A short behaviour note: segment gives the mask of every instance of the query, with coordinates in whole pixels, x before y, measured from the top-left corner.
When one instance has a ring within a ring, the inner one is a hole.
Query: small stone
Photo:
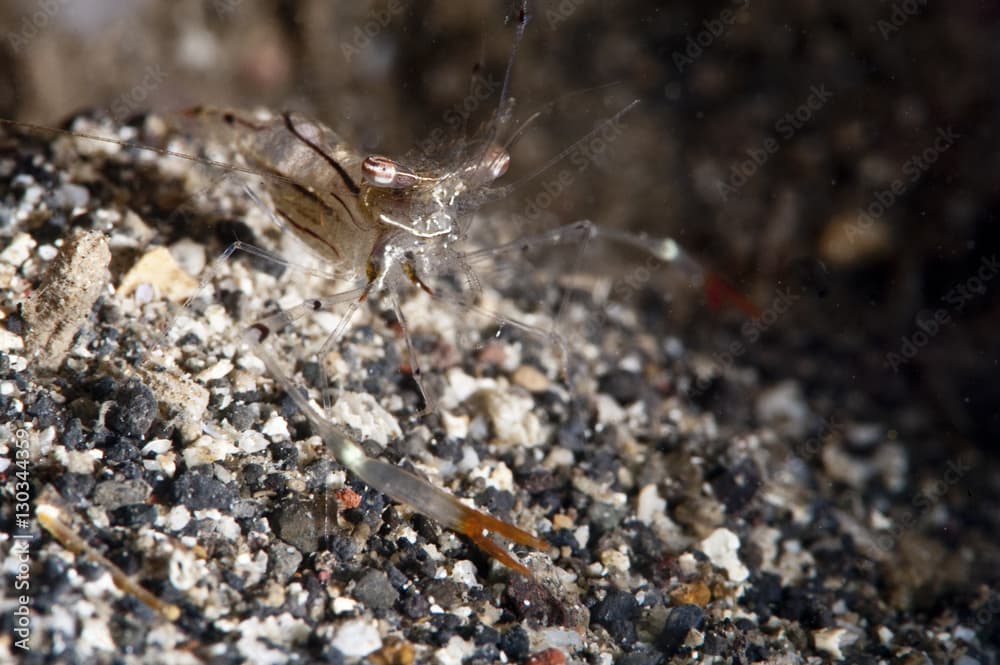
[[[541,424],[537,415],[533,412],[534,402],[531,398],[515,394],[509,391],[493,390],[486,390],[479,393],[490,419],[497,443],[501,445],[513,445],[529,447],[540,444],[543,438]]]
[[[208,407],[210,396],[207,389],[196,382],[189,376],[175,369],[161,371],[140,370],[143,382],[152,390],[157,401],[164,410],[166,415],[173,418],[180,430],[184,441],[189,443],[202,436],[201,422]]]
[[[179,475],[174,481],[172,489],[172,497],[175,502],[183,504],[193,510],[216,508],[224,512],[229,511],[236,496],[236,490],[233,486],[223,483],[208,473],[198,470],[188,470]]]
[[[599,391],[613,397],[619,404],[624,405],[632,404],[640,398],[643,382],[640,375],[634,372],[621,369],[614,369],[599,378]]]
[[[195,293],[198,283],[196,279],[182,270],[166,247],[158,246],[143,255],[122,279],[118,289],[121,296],[131,296],[140,285],[146,284],[154,286],[161,296],[175,302],[182,302]]]
[[[377,442],[382,446],[386,446],[390,440],[401,438],[402,432],[396,419],[371,394],[346,391],[340,395],[332,409],[332,415],[338,422],[342,422],[359,431],[363,439],[371,439]]]
[[[820,235],[819,246],[820,257],[837,267],[856,267],[883,257],[892,250],[893,244],[891,227],[885,219],[872,217],[860,211],[856,213],[843,213],[835,216],[827,222]]]
[[[684,644],[690,629],[699,629],[704,619],[704,611],[696,605],[681,605],[672,609],[668,616],[664,626],[657,638],[656,643],[665,656],[670,658],[677,654]]]
[[[633,594],[625,591],[612,590],[591,610],[591,622],[603,626],[617,643],[623,646],[628,646],[636,642],[636,620],[640,613],[640,606]]]
[[[656,516],[665,514],[667,502],[659,496],[657,488],[655,484],[647,484],[640,490],[637,501],[636,515],[639,520],[647,525],[651,524]]]
[[[378,570],[369,570],[356,582],[352,595],[364,605],[374,610],[379,610],[391,608],[399,598],[399,593],[391,584],[386,573]]]
[[[525,661],[525,665],[565,665],[566,661],[565,654],[560,650],[556,648],[550,648],[534,654]]]
[[[707,585],[700,581],[692,583],[682,584],[672,590],[669,595],[672,602],[679,605],[696,605],[700,607],[705,607],[711,600],[711,592]]]
[[[434,661],[440,665],[461,665],[464,659],[472,654],[475,649],[475,644],[456,635],[450,638],[444,647],[437,650],[434,654]]]
[[[338,627],[331,641],[331,645],[337,649],[345,656],[349,658],[362,658],[382,647],[382,643],[377,624],[372,620],[358,618],[346,621]]]
[[[806,403],[799,382],[788,380],[763,390],[758,396],[755,407],[756,415],[761,422],[771,426],[787,436],[794,438],[801,438],[805,436],[810,418],[810,410]]]
[[[520,626],[515,626],[501,635],[499,644],[501,649],[511,660],[516,661],[524,659],[528,656],[530,648],[530,639],[525,629]]]
[[[122,506],[133,504],[143,504],[152,492],[150,486],[142,480],[107,480],[97,484],[94,490],[92,500],[95,505],[101,506],[110,511]]]
[[[362,499],[361,495],[349,488],[342,488],[334,491],[334,496],[337,502],[338,507],[340,511],[356,508],[361,504]]]
[[[113,525],[131,528],[138,528],[145,525],[149,525],[154,523],[157,516],[157,512],[155,506],[147,504],[129,504],[117,508],[109,512],[109,516]]]
[[[136,439],[142,438],[152,424],[157,414],[157,402],[151,389],[137,379],[130,379],[118,393],[116,403],[108,412],[105,419],[106,426],[112,431],[123,436]]]
[[[749,570],[740,560],[738,554],[740,546],[740,541],[738,536],[730,530],[723,528],[718,528],[700,543],[700,548],[711,561],[713,565],[726,570],[730,580],[734,582],[743,582],[749,575]]]
[[[71,210],[75,208],[85,208],[89,202],[90,196],[89,190],[82,186],[71,183],[64,183],[52,192],[52,196],[51,203],[57,208],[61,208]]]
[[[324,515],[317,512],[322,509],[312,502],[289,499],[281,503],[268,517],[271,527],[284,542],[307,554],[318,550],[322,539],[330,535],[328,529],[335,528],[335,520],[326,519]]]
[[[827,653],[831,657],[837,660],[844,660],[844,655],[840,648],[841,645],[847,635],[847,631],[844,628],[838,627],[817,630],[812,633],[814,644],[817,650]]]
[[[296,548],[276,541],[268,550],[268,571],[277,583],[284,585],[297,571],[303,559],[302,555]]]
[[[415,661],[415,650],[412,643],[394,637],[390,637],[386,641],[382,648],[368,655],[367,662],[373,665],[412,665]]]
[[[550,383],[547,377],[538,369],[531,365],[521,365],[513,374],[511,378],[513,383],[533,393],[538,393],[543,392],[549,388]]]

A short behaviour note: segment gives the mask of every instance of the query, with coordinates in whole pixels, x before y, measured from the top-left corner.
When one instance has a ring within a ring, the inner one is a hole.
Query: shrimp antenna
[[[601,130],[616,123],[627,113],[639,104],[640,100],[636,99],[610,117],[603,121],[591,131],[578,139],[554,156],[543,165],[531,174],[512,184],[495,189],[489,199],[494,200],[506,197],[511,193],[549,170],[564,159],[571,153]]]
[[[81,132],[45,126],[28,122],[0,118],[0,125],[5,125],[41,133],[45,133],[75,138],[83,138],[100,142],[117,145],[126,148],[153,152],[165,156],[174,157],[231,171],[287,182],[295,182],[279,174],[262,172],[248,167],[243,167],[226,162],[196,156],[164,148]]]
[[[513,67],[519,47],[523,39],[526,27],[531,17],[528,11],[527,4],[527,0],[522,0],[520,9],[517,12],[515,35],[510,56],[508,60],[497,108],[497,121],[499,121],[499,116],[503,111],[508,99],[510,82],[512,77]]]
[[[508,151],[516,142],[537,119],[546,114],[551,112],[553,108],[564,103],[569,99],[576,96],[612,87],[620,84],[618,81],[569,92],[562,95],[542,105],[543,106],[534,112],[513,132],[510,138],[508,138],[503,147]]]

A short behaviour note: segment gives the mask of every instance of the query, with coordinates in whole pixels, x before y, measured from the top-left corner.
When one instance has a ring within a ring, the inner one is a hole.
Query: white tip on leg
[[[658,258],[665,262],[672,262],[678,259],[681,253],[680,249],[677,242],[670,238],[664,238],[657,245],[654,252]]]

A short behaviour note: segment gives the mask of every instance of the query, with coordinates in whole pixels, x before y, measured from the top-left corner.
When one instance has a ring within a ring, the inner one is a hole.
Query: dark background
[[[513,228],[545,228],[584,217],[605,225],[673,235],[767,313],[784,289],[799,297],[751,341],[744,329],[749,314],[732,308],[706,312],[677,323],[717,360],[733,341],[745,343],[736,363],[753,367],[767,380],[796,377],[808,392],[899,423],[902,433],[918,423],[910,442],[928,458],[967,444],[990,450],[1000,430],[997,372],[1000,346],[995,330],[1000,276],[969,282],[998,248],[996,218],[1000,164],[995,117],[1000,49],[997,3],[966,0],[945,3],[897,2],[617,2],[566,0],[531,3],[532,20],[516,61],[512,87],[518,120],[550,105],[515,147],[511,178],[524,178],[634,99],[642,101],[623,121],[623,131],[540,216]],[[161,2],[87,1],[4,2],[0,9],[0,115],[52,125],[85,108],[104,109],[123,120],[146,111],[167,112],[198,104],[292,108],[312,113],[364,149],[405,155],[437,129],[454,130],[447,113],[465,100],[474,73],[499,82],[512,47],[511,5],[503,2]],[[719,186],[771,136],[778,145],[736,191],[722,197]],[[937,132],[949,128],[961,137],[912,177],[906,162],[933,145]],[[514,220],[546,185],[542,173],[505,200]],[[780,121],[819,88],[832,94],[791,131]],[[862,225],[858,212],[889,192],[895,180],[903,185],[882,214]],[[941,310],[946,321],[924,338],[918,325]],[[495,95],[470,118],[471,127],[492,113]],[[911,358],[901,356],[906,343],[923,342]],[[612,253],[627,271],[630,254]]]

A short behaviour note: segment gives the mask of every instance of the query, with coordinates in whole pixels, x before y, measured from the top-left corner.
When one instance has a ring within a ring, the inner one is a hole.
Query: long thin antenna
[[[153,152],[166,156],[175,157],[228,170],[286,182],[295,182],[291,179],[274,173],[268,173],[212,159],[199,157],[173,150],[92,134],[43,126],[37,124],[0,118],[0,124],[34,131],[76,138],[83,138],[116,145],[127,148]]]
[[[546,163],[531,174],[510,185],[500,188],[497,198],[503,197],[546,172],[561,161],[581,145],[603,129],[616,123],[627,113],[639,104],[640,100],[636,99],[607,119],[603,121],[591,131],[581,137],[551,158]]]

